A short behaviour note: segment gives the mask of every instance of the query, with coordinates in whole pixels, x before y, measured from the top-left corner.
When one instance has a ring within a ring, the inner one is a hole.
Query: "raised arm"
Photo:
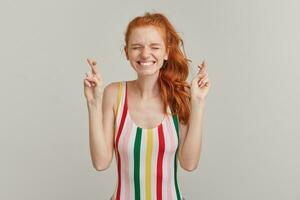
[[[193,78],[191,86],[191,113],[189,121],[187,125],[180,124],[180,138],[179,153],[178,158],[180,162],[181,167],[186,170],[189,171],[195,170],[197,167],[200,159],[202,142],[203,119],[205,104],[205,99],[208,93],[211,84],[208,78],[206,71],[206,64],[203,60],[203,63],[198,66],[202,69],[199,71],[197,76]]]
[[[89,135],[90,153],[93,166],[96,170],[101,171],[107,169],[110,165],[113,157],[114,147],[114,110],[116,103],[117,95],[117,91],[118,85],[116,83],[112,83],[106,86],[103,91],[101,77],[99,72],[97,72],[96,65],[93,61],[89,60],[88,61],[92,69],[92,74],[88,75],[87,76],[84,81],[85,94],[87,102],[89,122]]]

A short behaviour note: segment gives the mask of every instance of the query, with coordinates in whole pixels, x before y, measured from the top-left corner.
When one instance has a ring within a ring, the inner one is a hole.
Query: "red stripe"
[[[165,143],[164,139],[163,130],[162,124],[160,124],[158,128],[159,146],[158,158],[157,163],[157,196],[157,200],[161,200],[162,198],[162,185],[163,169],[162,170],[163,159],[165,148]]]
[[[127,113],[128,108],[127,107],[127,88],[126,86],[125,94],[125,98],[124,107],[120,124],[117,135],[116,142],[116,148],[118,156],[118,182],[117,193],[116,200],[120,200],[121,181],[121,165],[119,149],[118,147],[120,135],[123,129]]]

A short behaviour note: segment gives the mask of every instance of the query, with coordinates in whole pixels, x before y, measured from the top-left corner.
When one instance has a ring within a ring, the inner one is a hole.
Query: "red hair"
[[[153,13],[153,14],[146,12],[143,16],[139,16],[130,21],[127,27],[125,34],[125,48],[127,48],[129,37],[133,29],[138,27],[145,26],[154,26],[160,29],[162,33],[166,47],[169,52],[167,61],[164,61],[163,67],[160,70],[158,80],[159,87],[164,107],[164,113],[167,114],[167,107],[169,104],[173,114],[178,115],[179,121],[183,123],[183,124],[187,124],[190,116],[190,92],[189,94],[190,87],[186,80],[187,80],[189,71],[189,65],[188,63],[190,60],[186,58],[183,41],[176,31],[174,27],[167,18],[167,17],[160,13]],[[181,49],[182,46],[183,52]]]

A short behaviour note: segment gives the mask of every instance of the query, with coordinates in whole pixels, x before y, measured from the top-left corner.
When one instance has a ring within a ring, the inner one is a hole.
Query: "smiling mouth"
[[[156,63],[155,61],[149,61],[145,62],[139,61],[137,63],[142,66],[150,66]]]

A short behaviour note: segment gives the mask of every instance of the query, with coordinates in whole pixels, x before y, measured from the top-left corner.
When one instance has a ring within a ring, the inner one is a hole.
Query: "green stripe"
[[[174,124],[176,129],[176,133],[179,140],[179,135],[178,124],[178,120],[177,115],[172,115],[173,117]]]
[[[139,127],[138,126],[136,133],[135,141],[134,146],[134,178],[135,194],[135,198],[136,200],[140,200],[140,149],[141,145],[142,129]]]
[[[178,184],[177,179],[177,154],[179,147],[179,129],[178,125],[179,127],[178,119],[177,115],[173,115],[173,120],[176,130],[177,137],[178,141],[178,146],[176,150],[174,162],[174,170],[175,186],[177,198],[177,200],[181,200],[181,195],[180,193]]]

